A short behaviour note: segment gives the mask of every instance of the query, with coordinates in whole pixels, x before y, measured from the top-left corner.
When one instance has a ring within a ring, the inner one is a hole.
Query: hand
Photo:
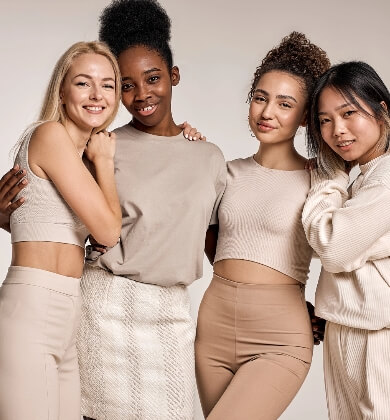
[[[324,338],[326,320],[316,316],[314,313],[314,307],[310,302],[306,301],[306,303],[312,327],[313,335],[314,345],[319,345]]]
[[[103,254],[107,252],[107,247],[104,245],[98,243],[92,235],[89,235],[88,238],[91,245],[90,245],[92,250],[100,253]]]
[[[92,135],[86,146],[85,151],[86,156],[91,162],[95,163],[95,160],[103,157],[104,158],[112,160],[115,154],[115,145],[116,137],[115,133],[110,133],[106,131],[103,131]]]
[[[183,134],[185,138],[191,141],[199,140],[206,141],[206,137],[201,134],[201,133],[197,131],[197,129],[192,127],[190,124],[185,121],[185,122],[179,125],[183,130]]]
[[[20,170],[19,165],[16,165],[2,177],[0,181],[0,214],[9,218],[9,215],[16,209],[21,206],[24,201],[23,196],[14,202],[13,201],[18,193],[26,186],[28,182],[26,178],[24,178],[26,174],[26,170]]]

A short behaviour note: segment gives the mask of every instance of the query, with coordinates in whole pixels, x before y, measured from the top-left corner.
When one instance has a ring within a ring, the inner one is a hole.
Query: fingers
[[[0,183],[0,212],[4,213],[9,214],[17,208],[23,203],[24,199],[20,197],[16,202],[12,203],[18,193],[27,185],[28,181],[24,178],[26,174],[26,170],[19,170],[19,165],[14,165],[16,166],[9,171],[1,178]]]

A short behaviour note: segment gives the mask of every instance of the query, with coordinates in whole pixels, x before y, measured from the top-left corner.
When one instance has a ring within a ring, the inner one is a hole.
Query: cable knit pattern
[[[390,327],[390,156],[386,154],[360,166],[361,173],[352,185],[348,192],[347,188],[349,177],[339,170],[332,180],[320,176],[317,170],[312,171],[312,186],[305,205],[302,217],[304,228],[309,242],[320,258],[323,266],[316,294],[316,314],[335,323],[356,328],[374,330]]]
[[[268,266],[285,274],[304,284],[307,280],[312,251],[306,239],[301,220],[301,214],[306,197],[310,187],[310,176],[306,170],[285,171],[266,168],[258,164],[252,156],[245,159],[238,159],[228,163],[227,187],[221,202],[218,214],[219,222],[219,234],[215,262],[225,259],[240,259],[252,261]]]
[[[88,234],[87,229],[64,200],[56,188],[53,182],[39,177],[33,173],[29,165],[28,156],[28,149],[30,140],[34,131],[43,122],[39,122],[30,126],[24,133],[21,139],[21,145],[17,155],[15,161],[22,168],[26,170],[26,175],[29,182],[21,192],[17,195],[16,200],[21,196],[25,198],[25,203],[11,214],[10,220],[11,232],[11,243],[26,241],[45,241],[66,243],[77,245],[84,248],[85,240]]]
[[[195,327],[189,312],[189,295],[186,287],[180,285],[167,287],[145,284],[114,275],[104,270],[86,265],[81,284],[83,304],[78,340],[78,345],[82,395],[82,414],[97,420],[192,420],[194,415],[193,410],[195,386],[194,379],[194,357],[193,350]]]

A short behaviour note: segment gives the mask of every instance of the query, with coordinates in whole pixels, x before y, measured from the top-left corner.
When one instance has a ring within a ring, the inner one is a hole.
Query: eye
[[[355,112],[356,114],[356,110],[348,110],[350,111],[346,111],[343,116],[345,117],[343,118],[348,118],[354,114]]]
[[[266,100],[266,98],[265,97],[260,95],[257,95],[253,97],[253,101],[257,102],[258,103],[265,102]]]
[[[133,87],[134,89],[134,85],[130,83],[125,83],[123,84],[122,85],[122,91],[125,92],[130,91]]]
[[[292,108],[292,106],[290,103],[286,102],[283,102],[279,105],[283,108],[288,109]]]
[[[160,78],[159,76],[155,75],[152,76],[147,80],[151,83],[156,83]]]
[[[115,88],[114,85],[110,84],[104,84],[103,87],[105,89],[111,90]]]
[[[331,121],[329,120],[331,119],[324,117],[323,118],[319,118],[320,125],[323,125]]]
[[[84,87],[88,87],[89,86],[87,82],[81,81],[80,81],[76,83],[76,86]]]

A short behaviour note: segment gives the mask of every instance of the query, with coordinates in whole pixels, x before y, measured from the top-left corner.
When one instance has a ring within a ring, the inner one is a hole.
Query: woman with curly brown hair
[[[302,209],[310,186],[310,175],[305,168],[306,160],[294,149],[294,138],[299,127],[305,125],[308,102],[316,80],[331,65],[325,52],[311,42],[301,33],[293,32],[282,40],[281,44],[270,51],[256,70],[248,99],[250,103],[249,124],[260,145],[256,155],[228,162],[228,183],[218,211],[219,232],[212,238],[209,234],[206,249],[209,259],[214,262],[214,275],[202,301],[199,311],[195,353],[197,381],[204,414],[209,419],[276,419],[285,410],[300,388],[310,368],[313,346],[313,337],[304,295],[312,250],[306,239],[301,220]]]

